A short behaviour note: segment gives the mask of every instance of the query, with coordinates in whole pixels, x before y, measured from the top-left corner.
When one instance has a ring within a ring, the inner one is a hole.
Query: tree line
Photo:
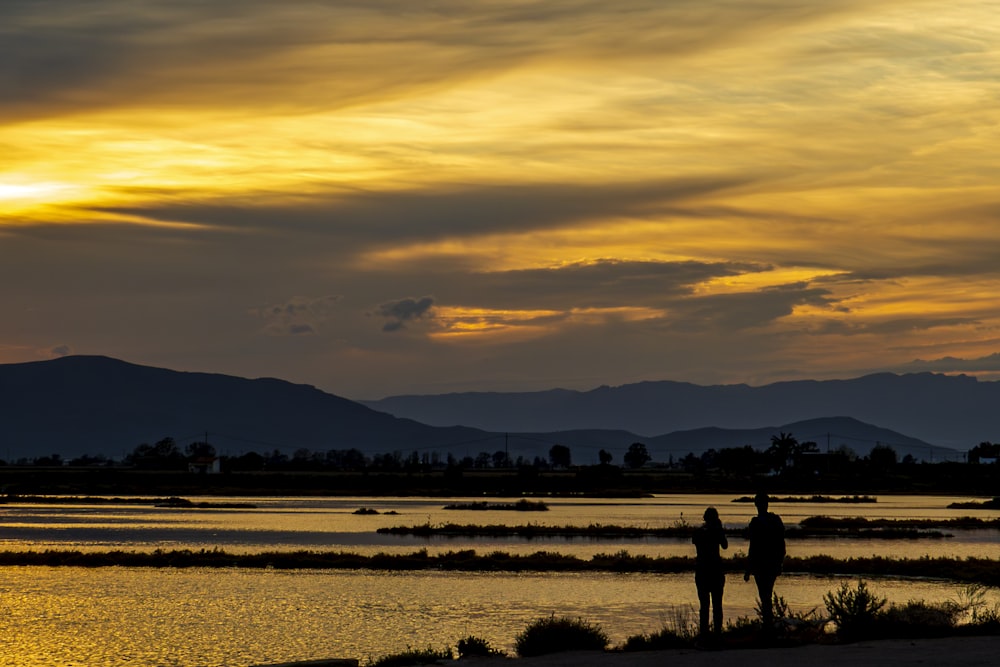
[[[799,441],[793,434],[782,432],[771,437],[771,444],[765,450],[751,446],[711,449],[699,454],[689,453],[682,457],[655,462],[644,442],[633,442],[616,463],[614,454],[604,448],[598,451],[598,466],[574,465],[571,447],[553,443],[545,456],[511,456],[506,450],[482,451],[473,456],[423,450],[406,453],[399,451],[371,454],[352,448],[321,451],[299,448],[290,454],[278,449],[263,452],[251,451],[236,455],[220,455],[210,442],[193,441],[183,447],[170,436],[151,444],[142,443],[125,456],[122,464],[139,469],[187,471],[193,464],[216,459],[222,472],[278,471],[341,472],[414,472],[484,470],[566,470],[593,468],[636,470],[647,468],[679,471],[695,475],[713,473],[738,475],[755,474],[760,475],[810,472],[844,473],[861,466],[868,472],[885,472],[918,464],[912,455],[899,457],[893,446],[877,443],[867,455],[861,456],[845,445],[823,453],[813,441]],[[66,460],[54,455],[15,461],[14,465],[61,466],[85,466],[118,465],[105,457],[86,455]],[[1000,457],[1000,444],[984,442],[969,451],[968,463],[993,463]]]

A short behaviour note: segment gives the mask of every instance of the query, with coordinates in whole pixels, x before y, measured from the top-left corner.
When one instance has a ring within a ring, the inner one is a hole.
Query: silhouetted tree
[[[772,465],[779,472],[785,470],[793,461],[793,457],[798,447],[798,440],[790,433],[780,432],[780,434],[771,437],[771,444],[767,452],[770,457]]]
[[[868,460],[872,468],[878,471],[885,472],[893,468],[897,462],[897,455],[895,450],[891,447],[887,445],[878,444],[869,452]]]
[[[600,449],[598,455],[600,465],[610,465],[612,461],[613,457],[611,453],[603,449]]]
[[[704,473],[705,466],[700,457],[697,456],[692,453],[689,453],[680,460],[679,465],[685,472],[700,474]]]
[[[570,448],[564,445],[556,444],[551,447],[549,451],[549,459],[553,467],[558,468],[567,468],[571,466],[571,453]]]
[[[985,441],[969,450],[967,459],[969,463],[979,463],[984,459],[996,459],[1000,458],[1000,444],[995,444],[988,441]]]
[[[173,438],[166,437],[152,445],[145,443],[139,445],[125,458],[126,462],[141,468],[154,469],[184,469],[186,465],[186,460]]]
[[[491,462],[493,467],[499,469],[512,467],[513,464],[507,452],[503,450],[497,450],[492,456]]]
[[[640,468],[652,459],[644,443],[636,442],[630,445],[623,457],[624,462],[629,468],[636,469]]]

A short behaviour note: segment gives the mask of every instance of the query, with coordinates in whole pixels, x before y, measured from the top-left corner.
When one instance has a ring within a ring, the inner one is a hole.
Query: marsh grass
[[[367,662],[368,667],[401,667],[413,665],[433,664],[443,660],[453,660],[451,648],[439,650],[428,647],[424,649],[410,649],[400,653],[389,655]]]
[[[646,633],[628,637],[621,647],[622,651],[629,652],[685,648],[693,645],[698,633],[695,609],[690,605],[672,606],[663,620],[663,625],[661,629],[653,633]]]
[[[480,657],[499,656],[505,656],[504,651],[497,649],[491,646],[488,641],[482,638],[471,635],[458,641],[456,646],[459,658],[471,657],[475,656]]]
[[[430,570],[473,572],[613,572],[681,573],[694,571],[695,558],[686,556],[655,557],[630,554],[626,549],[608,554],[597,554],[587,559],[552,551],[541,550],[530,554],[512,554],[498,550],[483,554],[470,549],[431,554],[426,548],[403,554],[380,553],[365,555],[352,552],[300,550],[238,554],[215,548],[198,550],[108,551],[50,550],[38,551],[0,551],[0,566],[37,566],[186,568],[191,567],[223,568],[312,569],[413,571]],[[784,563],[784,571],[801,574],[838,575],[863,577],[932,578],[970,584],[1000,587],[1000,561],[986,558],[897,558],[876,556],[844,559],[820,555],[807,557],[787,557]],[[745,555],[739,553],[724,561],[727,571],[736,572],[745,570]]]
[[[592,523],[585,525],[544,525],[530,522],[519,525],[489,524],[426,523],[407,526],[396,526],[377,528],[376,533],[422,537],[519,537],[527,539],[546,538],[630,539],[634,538],[689,539],[697,528],[682,516],[670,525],[657,527]],[[868,519],[864,517],[841,517],[811,516],[786,529],[786,539],[800,539],[829,537],[863,539],[897,539],[944,538],[950,536],[938,529],[984,530],[1000,528],[1000,520],[985,520],[972,517],[933,520],[917,519]],[[743,529],[730,528],[725,532],[732,537],[742,535]]]

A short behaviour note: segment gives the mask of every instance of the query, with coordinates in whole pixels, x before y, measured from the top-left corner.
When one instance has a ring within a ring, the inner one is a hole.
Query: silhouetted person
[[[774,624],[772,600],[775,581],[781,570],[785,554],[784,525],[779,516],[768,511],[769,499],[766,493],[757,493],[754,502],[759,514],[751,519],[747,531],[749,540],[748,557],[748,567],[744,577],[745,582],[753,575],[759,596],[765,632],[773,630]]]
[[[700,632],[702,637],[709,637],[709,606],[711,601],[713,623],[712,628],[714,638],[719,639],[721,635],[723,619],[722,599],[725,581],[725,573],[719,548],[728,549],[728,542],[718,512],[714,507],[708,507],[703,514],[704,524],[696,530],[692,540],[696,548],[695,579],[700,606]]]

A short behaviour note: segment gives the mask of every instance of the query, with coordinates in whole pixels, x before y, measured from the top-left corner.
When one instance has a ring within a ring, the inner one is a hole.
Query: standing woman
[[[696,548],[695,579],[700,606],[700,633],[703,638],[709,637],[709,603],[712,608],[712,635],[716,640],[721,638],[723,618],[722,598],[725,581],[725,573],[719,548],[728,549],[728,542],[718,512],[714,507],[708,507],[703,514],[704,524],[696,529],[692,540]]]

